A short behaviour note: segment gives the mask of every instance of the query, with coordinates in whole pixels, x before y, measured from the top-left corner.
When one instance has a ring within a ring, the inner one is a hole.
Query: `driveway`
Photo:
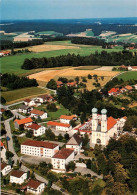
[[[51,163],[51,158],[46,158],[31,156],[27,155],[23,155],[21,158],[21,161],[25,163],[38,165],[41,161],[42,162]]]

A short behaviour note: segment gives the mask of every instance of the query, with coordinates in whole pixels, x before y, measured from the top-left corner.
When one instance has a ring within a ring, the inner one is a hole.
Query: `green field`
[[[5,100],[6,98],[7,104],[11,104],[16,102],[18,101],[22,101],[26,98],[29,98],[34,97],[41,94],[47,93],[47,90],[46,89],[42,89],[37,87],[29,87],[31,88],[27,88],[19,89],[10,91],[2,92],[1,94],[3,98],[4,96]]]
[[[36,58],[45,57],[55,57],[61,55],[65,55],[69,53],[73,54],[73,53],[77,55],[78,54],[83,55],[81,56],[86,56],[92,54],[90,53],[95,53],[95,51],[102,52],[100,51],[105,50],[108,52],[117,51],[117,52],[122,50],[122,47],[118,47],[111,49],[102,49],[102,47],[100,46],[95,46],[79,45],[71,44],[70,41],[58,41],[56,42],[49,42],[50,46],[51,44],[56,45],[61,45],[76,46],[77,48],[70,49],[66,49],[53,51],[49,51],[37,53],[33,53],[23,54],[19,55],[11,56],[4,57],[0,59],[1,61],[1,70],[0,72],[4,73],[8,72],[20,75],[23,74],[33,73],[34,70],[24,70],[20,68],[23,63],[25,58],[29,58],[30,59],[34,57]],[[47,42],[46,44],[48,44]]]
[[[137,71],[132,71],[130,72],[128,71],[122,74],[117,77],[119,79],[123,79],[125,81],[133,79],[136,79],[137,81]]]

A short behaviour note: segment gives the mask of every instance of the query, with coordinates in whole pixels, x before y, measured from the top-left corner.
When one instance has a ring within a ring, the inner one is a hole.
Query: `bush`
[[[56,112],[57,111],[56,104],[54,103],[49,104],[47,105],[47,109],[51,112]]]

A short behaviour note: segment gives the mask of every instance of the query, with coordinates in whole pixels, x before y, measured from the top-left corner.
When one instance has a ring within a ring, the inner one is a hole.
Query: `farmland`
[[[129,71],[122,74],[117,77],[119,79],[123,79],[125,81],[133,79],[137,79],[137,71],[133,71],[129,72]]]
[[[33,74],[29,76],[30,79],[34,78],[38,80],[46,83],[51,79],[55,79],[56,80],[60,77],[64,77],[69,79],[73,79],[77,76],[82,77],[85,77],[87,80],[87,83],[84,83],[87,85],[87,89],[90,90],[94,88],[93,83],[95,82],[93,78],[91,79],[87,79],[87,78],[88,74],[95,75],[99,76],[98,77],[99,83],[103,86],[114,76],[118,74],[118,72],[106,70],[91,70],[94,69],[94,66],[91,66],[91,69],[89,69],[89,66],[86,67],[82,68],[84,67],[74,68],[74,67],[62,69],[56,70],[58,69],[52,69]],[[104,80],[101,80],[101,76],[104,76]],[[81,77],[80,79],[80,81],[82,81]],[[97,66],[96,68],[98,68]]]
[[[11,104],[19,101],[23,101],[26,98],[31,98],[36,96],[42,94],[49,92],[48,90],[39,88],[37,87],[29,87],[31,88],[26,88],[14,90],[10,91],[2,92],[1,96],[2,94],[2,98],[3,97],[6,99],[7,103],[7,104]]]
[[[79,45],[71,44],[71,42],[69,41],[58,41],[54,42],[47,42],[46,45],[53,45],[53,47],[56,45],[62,46],[60,45],[67,46],[72,46],[77,48],[73,48],[61,49],[56,48],[57,50],[48,51],[42,52],[36,52],[25,54],[10,56],[5,57],[1,58],[1,64],[2,64],[1,68],[1,72],[4,73],[8,72],[20,75],[25,74],[31,74],[31,71],[25,70],[24,70],[20,68],[26,58],[30,59],[33,58],[50,57],[55,57],[61,55],[65,55],[69,53],[72,54],[79,54],[83,56],[86,56],[92,54],[90,53],[95,53],[95,51],[102,52],[100,51],[104,50],[108,52],[117,51],[121,51],[123,47],[119,46],[117,47],[109,50],[105,49],[102,49],[101,46],[95,46]]]

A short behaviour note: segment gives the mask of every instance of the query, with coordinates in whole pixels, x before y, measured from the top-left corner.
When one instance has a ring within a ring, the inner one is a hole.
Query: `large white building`
[[[8,174],[11,170],[11,165],[7,165],[6,163],[1,163],[1,170],[2,176],[4,176]]]
[[[33,124],[27,127],[28,130],[32,130],[33,132],[33,136],[37,137],[42,135],[45,134],[46,127],[39,125],[35,123],[31,123]]]
[[[35,194],[39,194],[39,195],[44,191],[45,187],[45,183],[39,182],[41,181],[33,180],[31,179],[27,184],[27,192],[29,192]]]
[[[60,122],[66,124],[70,124],[71,119],[72,120],[76,120],[77,118],[77,116],[75,115],[68,116],[66,115],[61,115],[60,118]]]
[[[10,175],[10,183],[14,183],[19,184],[25,183],[24,182],[27,178],[27,173],[19,170],[13,170]]]
[[[66,131],[64,132],[69,131],[73,128],[72,127],[70,124],[66,124],[53,121],[48,121],[47,126],[50,128],[52,128],[58,131]]]
[[[50,158],[59,150],[59,145],[57,144],[52,143],[48,142],[41,141],[29,140],[29,139],[27,140],[23,143],[21,145],[21,153],[26,155],[35,156],[41,157]]]
[[[94,107],[92,110],[92,129],[91,142],[91,146],[94,146],[96,144],[100,144],[106,146],[108,143],[111,137],[112,137],[118,134],[117,120],[116,120],[112,117],[107,117],[107,110],[105,109],[101,110],[101,115],[98,116],[97,111],[96,107],[95,109]]]
[[[65,172],[66,168],[66,166],[69,162],[74,160],[74,150],[66,148],[60,150],[52,157],[52,161],[51,161],[53,166],[53,170],[60,172]]]
[[[79,154],[82,147],[82,141],[81,137],[77,134],[75,133],[69,140],[66,144],[66,148],[69,148],[74,149],[75,154]]]

